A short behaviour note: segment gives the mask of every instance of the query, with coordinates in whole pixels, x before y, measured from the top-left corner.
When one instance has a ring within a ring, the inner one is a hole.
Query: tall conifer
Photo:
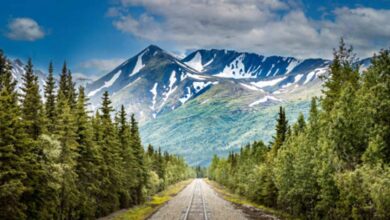
[[[45,106],[45,111],[47,119],[47,127],[49,132],[55,131],[54,130],[55,126],[57,117],[56,113],[56,98],[55,91],[56,87],[55,83],[55,79],[53,75],[53,66],[52,62],[50,62],[48,70],[49,75],[48,76],[46,80],[44,91],[45,99],[46,99]]]

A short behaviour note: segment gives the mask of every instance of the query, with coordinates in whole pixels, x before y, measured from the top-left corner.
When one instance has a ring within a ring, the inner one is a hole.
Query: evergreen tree
[[[287,121],[285,112],[284,108],[280,107],[279,113],[277,121],[276,130],[276,134],[273,138],[273,147],[272,145],[273,150],[273,154],[276,155],[278,150],[283,144],[285,142],[288,130],[288,121]]]
[[[364,113],[360,117],[364,118],[365,123],[364,128],[369,134],[368,140],[371,142],[378,142],[381,138],[383,141],[383,145],[377,145],[381,146],[377,155],[381,157],[380,159],[387,163],[390,163],[390,114],[388,110],[390,106],[390,49],[386,50],[383,50],[372,59],[372,64],[363,75],[363,85],[359,94],[362,98],[359,100],[360,104],[359,108]]]
[[[29,59],[28,63],[25,68],[25,73],[23,76],[23,82],[22,91],[23,91],[21,103],[22,105],[22,115],[26,128],[26,132],[35,140],[43,133],[44,127],[44,116],[42,104],[41,99],[39,92],[38,78],[33,72],[33,67],[31,59]]]
[[[149,143],[147,150],[147,155],[151,158],[152,158],[155,152],[153,146],[150,144]]]
[[[26,145],[26,135],[24,132],[23,124],[21,122],[21,112],[17,103],[17,94],[15,90],[16,82],[12,79],[11,66],[1,50],[0,51],[0,219],[26,219],[25,211],[26,207],[21,201],[21,196],[27,190],[23,183],[27,173],[23,170],[24,157]]]
[[[80,219],[94,219],[95,217],[97,206],[97,200],[96,196],[99,192],[101,176],[100,175],[99,169],[103,162],[96,145],[93,141],[92,125],[86,109],[87,105],[87,98],[85,97],[84,88],[80,87],[75,113],[76,113],[76,131],[78,147],[77,150],[77,160],[76,171],[78,178],[78,188],[80,191]]]
[[[131,196],[132,191],[135,186],[135,163],[134,165],[135,159],[134,154],[132,150],[131,141],[130,127],[127,121],[127,117],[124,106],[122,104],[119,114],[119,123],[118,134],[121,152],[123,160],[123,170],[125,174],[124,179],[124,189],[121,193],[121,207],[129,207],[133,202]]]
[[[76,160],[78,156],[77,151],[78,146],[77,139],[75,120],[74,116],[71,112],[69,105],[68,105],[66,97],[64,97],[61,91],[58,98],[58,105],[62,107],[60,113],[58,116],[58,126],[57,131],[58,139],[60,143],[61,147],[61,151],[59,161],[62,170],[60,184],[60,191],[59,198],[60,204],[58,210],[58,215],[59,219],[76,219],[78,216],[78,207],[77,207],[79,196],[79,192],[77,188],[77,173],[75,172]]]
[[[306,126],[306,123],[304,117],[302,113],[300,113],[298,117],[298,119],[296,123],[295,123],[293,127],[294,135],[297,135],[305,130]]]
[[[134,114],[133,115],[132,113],[130,122],[131,126],[131,130],[132,150],[134,154],[136,166],[135,172],[137,181],[135,189],[135,192],[133,193],[134,197],[134,201],[138,204],[143,202],[145,198],[144,199],[143,188],[145,187],[147,180],[147,175],[146,168],[144,162],[144,150],[142,146],[138,128],[138,123],[136,122]]]
[[[60,78],[58,92],[58,96],[59,96],[61,92],[64,97],[69,97],[68,82],[68,70],[66,62],[64,62],[61,73]]]
[[[31,219],[51,218],[53,217],[56,200],[51,195],[54,189],[51,187],[52,183],[52,177],[48,167],[47,160],[45,160],[43,150],[45,146],[39,145],[42,143],[39,139],[41,135],[45,133],[45,124],[43,106],[39,92],[38,77],[33,72],[33,66],[30,58],[25,68],[26,72],[23,76],[21,107],[22,111],[22,117],[26,132],[29,138],[24,157],[25,163],[23,164],[23,168],[28,177],[24,180],[24,184],[27,188],[22,198],[23,203],[27,206],[27,216]],[[35,198],[40,198],[43,200],[38,200]]]
[[[47,127],[49,132],[50,132],[54,131],[56,123],[57,116],[56,113],[56,98],[55,91],[56,87],[55,83],[55,79],[53,75],[53,66],[52,62],[50,62],[48,72],[49,74],[46,80],[44,93],[46,101],[45,104],[45,110],[47,121]]]
[[[75,85],[72,78],[72,74],[70,70],[68,70],[67,77],[67,83],[68,89],[69,95],[68,93],[69,105],[70,105],[72,109],[76,106],[77,101],[77,95]]]
[[[333,59],[330,69],[329,74],[324,76],[325,81],[323,86],[324,88],[323,92],[325,96],[322,101],[322,105],[323,109],[327,112],[331,111],[340,94],[341,89],[342,89],[346,82],[349,82],[353,88],[357,88],[359,80],[359,71],[358,67],[353,64],[357,61],[355,58],[352,47],[347,48],[343,38],[341,38],[339,48],[333,52]]]
[[[120,207],[120,200],[119,196],[122,184],[122,175],[121,171],[122,165],[122,159],[120,156],[120,148],[118,139],[113,123],[111,119],[111,113],[113,110],[109,96],[107,91],[103,94],[101,111],[102,113],[100,117],[101,122],[100,127],[101,125],[101,139],[99,143],[101,149],[101,153],[103,157],[104,164],[102,168],[102,176],[107,177],[102,180],[102,192],[101,197],[99,203],[99,215],[106,215],[116,210]]]
[[[327,133],[327,138],[331,147],[333,147],[337,154],[345,163],[346,168],[352,168],[361,162],[361,157],[366,148],[366,139],[367,131],[363,127],[364,122],[359,115],[359,110],[357,104],[356,90],[348,82],[341,91],[339,99],[335,104],[329,120],[329,129]]]

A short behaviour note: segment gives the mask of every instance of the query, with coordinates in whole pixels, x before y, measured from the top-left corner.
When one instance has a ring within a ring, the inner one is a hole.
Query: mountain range
[[[155,45],[151,45],[124,62],[107,74],[92,82],[87,81],[86,88],[87,94],[90,100],[92,110],[96,110],[100,104],[102,93],[106,91],[110,92],[113,107],[117,109],[123,104],[128,113],[134,113],[140,124],[140,130],[144,146],[150,144],[172,153],[183,155],[190,164],[197,165],[207,165],[214,154],[225,155],[232,151],[237,151],[242,146],[256,140],[270,141],[274,132],[275,121],[279,106],[285,106],[291,124],[300,112],[307,116],[311,97],[321,95],[322,75],[326,75],[331,61],[324,59],[297,59],[293,57],[271,56],[265,56],[252,53],[245,53],[229,50],[198,50],[191,53],[181,60]],[[365,60],[360,62],[364,66],[369,65],[369,61]],[[39,72],[39,79],[44,78],[44,74]],[[82,80],[76,80],[80,84]]]

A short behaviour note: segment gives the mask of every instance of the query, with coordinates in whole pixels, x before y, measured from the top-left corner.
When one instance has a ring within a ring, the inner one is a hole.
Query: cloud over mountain
[[[206,1],[186,0],[122,0],[121,3],[109,9],[107,15],[113,17],[113,24],[118,30],[129,33],[140,38],[153,41],[166,41],[175,43],[177,47],[183,50],[194,48],[231,48],[268,54],[291,55],[301,57],[309,57],[313,56],[332,57],[329,48],[336,47],[339,37],[344,36],[348,42],[354,45],[357,53],[362,57],[371,55],[372,52],[390,44],[390,24],[386,21],[390,20],[390,10],[369,8],[365,7],[351,8],[344,7],[336,8],[329,12],[317,12],[325,14],[319,18],[309,17],[302,5],[295,1],[269,0],[264,1],[246,0],[210,0]],[[135,13],[130,9],[143,8],[142,12]]]

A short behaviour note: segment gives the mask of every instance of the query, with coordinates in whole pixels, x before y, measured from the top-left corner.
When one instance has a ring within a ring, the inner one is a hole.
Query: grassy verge
[[[253,207],[267,214],[275,216],[281,219],[297,219],[292,216],[288,214],[281,211],[270,208],[250,201],[244,197],[233,193],[227,188],[217,183],[217,182],[206,179],[207,183],[212,186],[212,188],[226,200],[237,205],[245,207],[249,207],[247,206]]]
[[[148,218],[168,201],[171,199],[181,191],[190,183],[191,183],[192,179],[184,181],[183,181],[170,186],[165,190],[153,196],[151,200],[142,205],[134,207],[125,211],[125,212],[121,213],[114,217],[114,220],[142,220]]]

